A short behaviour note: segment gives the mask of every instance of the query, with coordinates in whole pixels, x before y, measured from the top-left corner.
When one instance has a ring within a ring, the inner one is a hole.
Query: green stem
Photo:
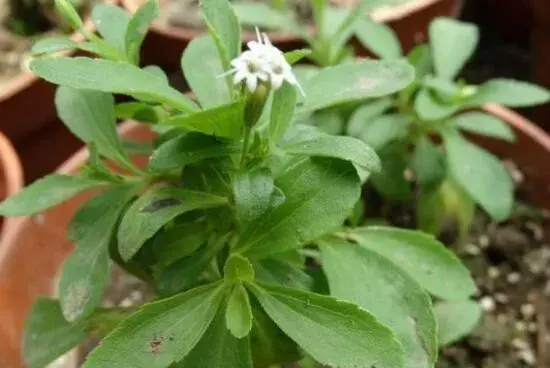
[[[246,158],[248,154],[250,143],[252,128],[245,124],[245,128],[243,146],[241,160],[240,164],[241,168],[243,167],[246,161]]]

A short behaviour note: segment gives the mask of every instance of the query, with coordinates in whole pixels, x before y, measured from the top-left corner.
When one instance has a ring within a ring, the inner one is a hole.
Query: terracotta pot
[[[462,0],[414,0],[409,3],[385,9],[381,9],[370,14],[376,21],[389,23],[398,34],[405,50],[409,50],[417,44],[423,42],[426,38],[429,23],[435,16],[457,16],[462,6]],[[143,63],[158,65],[169,71],[174,71],[180,68],[180,59],[184,49],[191,40],[204,32],[198,29],[175,27],[164,27],[153,24],[143,47]],[[296,36],[286,33],[276,33],[269,33],[271,41],[281,49],[287,51],[302,47],[304,43]],[[122,0],[123,7],[134,13],[145,0]],[[245,41],[256,38],[252,32],[245,32],[243,36]],[[348,0],[338,0],[344,3],[349,3]]]
[[[18,155],[10,142],[4,135],[0,133],[0,200],[16,193],[23,187],[23,174],[21,164]],[[0,217],[1,228],[0,226],[0,252],[1,248],[2,240],[10,230],[15,220],[9,218],[5,219]]]
[[[63,261],[74,247],[65,236],[66,229],[73,215],[83,202],[91,196],[93,192],[86,192],[56,207],[34,216],[13,219],[12,227],[1,240],[0,247],[0,368],[17,368],[24,367],[21,357],[21,341],[25,318],[36,296],[54,294],[57,275]],[[126,139],[138,141],[150,141],[153,136],[145,126],[132,123],[124,123],[120,128],[121,135]],[[57,171],[63,173],[74,173],[84,164],[88,156],[87,149],[81,149],[60,167]],[[138,157],[135,162],[143,167],[146,162],[146,157]]]
[[[22,368],[20,357],[20,343],[26,316],[35,298],[40,295],[52,295],[55,289],[55,283],[58,271],[63,261],[74,247],[65,237],[65,230],[74,212],[91,194],[86,193],[47,211],[39,216],[18,219],[13,231],[9,232],[0,245],[0,366],[4,368]],[[515,161],[521,168],[531,189],[530,196],[532,203],[540,207],[550,209],[550,173],[547,169],[547,163],[550,159],[550,136],[518,114],[501,106],[492,105],[485,107],[486,111],[506,121],[517,134],[517,143],[510,143],[489,139],[477,139],[480,143],[501,157]],[[129,139],[142,140],[151,140],[151,134],[144,126],[126,123],[121,128],[122,135]],[[60,168],[59,172],[73,173],[86,160],[87,150],[81,150]],[[141,156],[141,165],[146,161]]]
[[[55,87],[45,81],[38,78],[28,70],[15,77],[6,85],[0,91],[0,115],[4,123],[1,125],[0,129],[8,138],[15,142],[38,130],[56,117],[56,113],[54,105],[54,97]],[[85,22],[85,27],[89,32],[94,32],[94,26],[90,19]],[[76,41],[83,41],[83,36],[79,33],[75,33],[70,37]],[[103,0],[107,3],[118,3],[118,0]],[[70,52],[61,52],[60,54],[70,54]]]

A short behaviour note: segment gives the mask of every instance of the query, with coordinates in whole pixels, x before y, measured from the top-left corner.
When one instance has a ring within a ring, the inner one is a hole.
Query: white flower
[[[264,82],[269,80],[270,86],[273,90],[279,89],[285,81],[294,86],[304,95],[306,95],[293,73],[291,65],[287,62],[282,51],[272,45],[268,37],[265,33],[261,34],[256,27],[257,40],[248,42],[247,45],[249,49],[233,60],[231,64],[233,68],[223,75],[234,74],[233,83],[238,84],[244,81],[251,92],[255,90],[259,83]]]

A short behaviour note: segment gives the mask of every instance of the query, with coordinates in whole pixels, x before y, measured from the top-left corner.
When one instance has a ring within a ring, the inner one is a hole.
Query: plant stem
[[[252,127],[245,125],[245,128],[243,146],[241,160],[240,164],[241,168],[243,167],[245,162],[246,162],[246,158],[249,150]]]

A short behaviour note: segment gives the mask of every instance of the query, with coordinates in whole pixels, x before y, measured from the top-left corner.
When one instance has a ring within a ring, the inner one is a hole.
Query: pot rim
[[[27,65],[30,60],[30,56],[25,62],[22,72],[7,81],[4,87],[0,92],[0,103],[11,98],[12,96],[16,95],[33,84],[41,80],[31,72]],[[84,29],[89,32],[95,32],[95,27],[89,15],[84,22]],[[84,36],[79,32],[75,32],[71,34],[70,39],[76,42],[80,42],[84,41]],[[56,55],[63,56],[68,56],[74,54],[74,51],[69,50],[56,53]],[[110,4],[117,4],[120,0],[103,0],[103,3]]]
[[[384,23],[399,20],[413,13],[420,12],[427,8],[445,0],[410,0],[402,4],[380,8],[370,14],[373,20],[377,22]],[[198,36],[202,35],[204,31],[200,29],[181,27],[168,26],[168,27],[159,26],[153,23],[151,29],[164,36],[171,38],[188,40],[189,41]],[[270,38],[273,43],[282,43],[295,41],[298,37],[290,33],[284,32],[268,32]],[[144,0],[121,0],[123,7],[132,13],[135,13]],[[245,31],[244,36],[245,41],[256,38],[254,33]],[[313,27],[311,27],[310,32],[313,32]],[[455,0],[454,1],[459,2],[462,0]],[[167,0],[159,0],[162,2]]]

